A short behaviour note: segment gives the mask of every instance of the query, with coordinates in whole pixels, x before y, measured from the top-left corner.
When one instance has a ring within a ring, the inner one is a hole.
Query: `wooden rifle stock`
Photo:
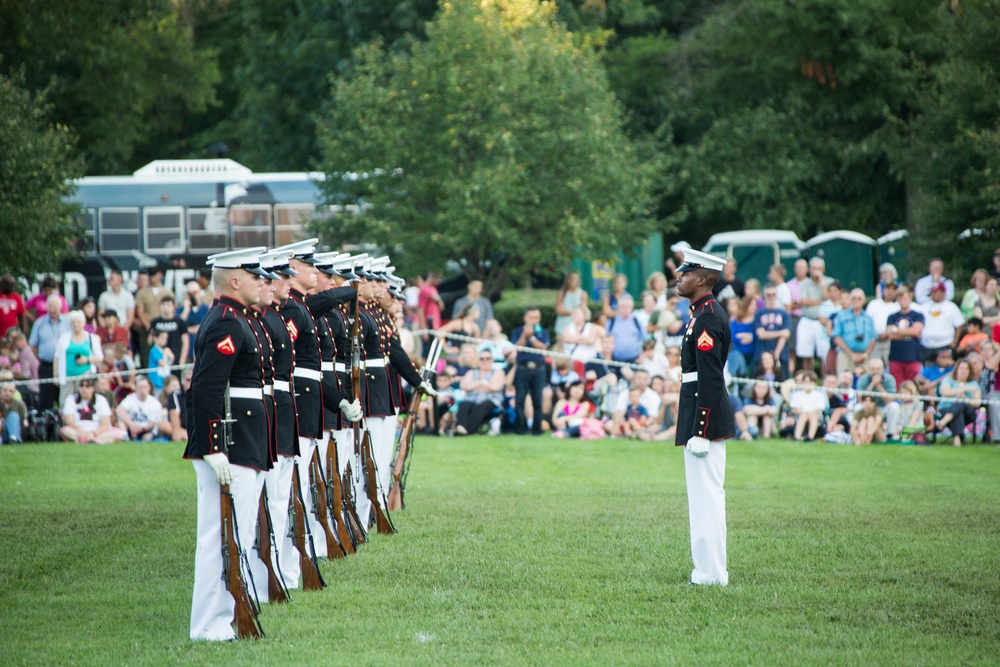
[[[377,471],[373,457],[370,436],[366,429],[362,438],[362,444],[367,492],[372,508],[378,533],[383,535],[394,534],[396,531],[388,515],[382,508],[378,494]]]
[[[327,499],[330,513],[334,518],[338,538],[343,549],[346,554],[354,554],[356,545],[345,519],[347,513],[339,474],[339,460],[336,441],[331,438],[328,448],[327,467]]]
[[[355,504],[353,498],[354,489],[353,484],[353,475],[349,460],[346,464],[344,476],[342,480],[342,487],[344,490],[344,497],[346,513],[345,516],[351,531],[355,537],[358,544],[365,544],[367,540],[366,531],[361,525],[360,519],[357,513]]]
[[[327,483],[320,464],[318,447],[313,449],[313,455],[309,465],[310,485],[312,491],[314,504],[314,512],[320,525],[323,530],[327,546],[328,557],[337,559],[346,557],[346,552],[339,543],[330,524],[329,501],[327,494]]]
[[[266,566],[268,574],[268,599],[270,603],[283,603],[289,601],[290,597],[277,565],[272,557],[272,546],[275,540],[267,500],[267,492],[265,487],[261,494],[258,515],[257,549],[260,558]]]
[[[220,487],[220,512],[222,532],[222,544],[223,578],[227,588],[235,600],[235,609],[236,633],[238,639],[259,638],[264,636],[258,617],[257,611],[250,599],[241,569],[241,550],[238,542],[237,527],[233,505],[233,500],[229,485],[225,484]]]
[[[300,566],[302,577],[302,585],[304,590],[320,590],[326,586],[316,562],[315,551],[312,547],[312,536],[309,532],[305,514],[306,510],[302,498],[297,465],[294,465],[292,475],[292,504],[293,514],[290,522],[293,532],[293,539],[300,556]]]
[[[422,392],[416,388],[411,398],[398,443],[395,457],[393,461],[392,483],[387,500],[387,507],[389,511],[397,511],[405,508],[403,496],[405,478],[403,474],[411,451],[415,429],[417,413],[422,396]]]

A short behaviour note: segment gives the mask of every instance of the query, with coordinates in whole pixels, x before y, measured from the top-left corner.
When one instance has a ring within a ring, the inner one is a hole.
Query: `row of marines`
[[[389,489],[397,414],[405,408],[403,383],[432,396],[436,393],[413,365],[401,345],[392,314],[402,307],[401,279],[395,277],[387,257],[315,252],[316,238],[271,250],[258,248],[222,253],[209,258],[216,299],[195,340],[195,362],[191,386],[185,397],[190,436],[183,456],[193,463],[197,480],[197,536],[190,639],[222,641],[237,638],[233,626],[237,594],[224,582],[223,531],[227,521],[220,508],[220,493],[228,486],[233,509],[233,529],[257,600],[266,601],[268,576],[280,578],[282,588],[297,588],[310,561],[352,553],[355,532],[359,540],[381,507],[371,506],[356,437],[357,428],[367,429],[380,499],[384,500]],[[322,496],[333,478],[350,482],[340,492],[354,498],[349,512],[333,511]],[[352,352],[362,372],[359,397],[352,391]],[[304,534],[295,539],[294,510],[305,506]],[[259,526],[269,524],[272,545],[261,554]],[[311,554],[300,554],[303,543]]]

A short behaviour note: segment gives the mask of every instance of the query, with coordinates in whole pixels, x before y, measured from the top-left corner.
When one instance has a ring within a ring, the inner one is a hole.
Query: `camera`
[[[858,342],[860,342],[864,340],[864,336],[861,334],[856,334],[855,336],[855,340]]]
[[[542,330],[542,326],[539,324],[535,324],[534,327],[534,333],[536,336],[541,334]]]

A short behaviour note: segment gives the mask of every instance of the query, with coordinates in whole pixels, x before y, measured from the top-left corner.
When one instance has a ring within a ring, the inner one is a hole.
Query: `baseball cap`
[[[946,286],[944,282],[938,281],[931,286],[930,292],[934,292],[939,291],[946,292]]]

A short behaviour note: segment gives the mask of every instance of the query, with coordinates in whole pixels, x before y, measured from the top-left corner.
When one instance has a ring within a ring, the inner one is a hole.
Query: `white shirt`
[[[931,301],[923,304],[922,309],[925,319],[921,337],[921,344],[926,348],[939,348],[951,345],[954,339],[956,329],[964,324],[965,320],[960,311],[959,307],[951,301],[946,300],[939,303]]]
[[[873,320],[875,328],[877,334],[881,335],[886,332],[887,322],[888,315],[901,311],[898,303],[894,301],[887,303],[882,299],[873,299],[867,306],[865,312]]]
[[[107,310],[115,310],[121,325],[126,325],[135,308],[135,303],[134,296],[123,287],[117,295],[111,290],[104,291],[100,296],[97,303],[98,307],[98,312],[102,313]]]
[[[648,372],[651,378],[658,375],[666,379],[668,378],[670,369],[670,363],[667,357],[661,353],[654,353],[652,357],[648,359],[643,358],[638,361],[639,365]]]
[[[783,282],[776,286],[777,302],[784,309],[789,310],[792,302],[791,292],[787,282]]]
[[[137,426],[144,427],[157,424],[161,421],[163,409],[159,401],[151,395],[147,397],[145,401],[140,401],[136,393],[132,393],[123,400],[118,406],[124,409],[128,415],[130,421]]]
[[[648,387],[647,387],[640,396],[640,404],[645,408],[649,415],[655,419],[658,413],[661,402],[659,395]],[[628,391],[622,391],[617,399],[615,411],[624,413],[627,409],[629,404]]]
[[[109,404],[103,395],[95,393],[93,405],[84,410],[82,405],[77,405],[76,394],[69,395],[63,405],[62,416],[73,415],[77,429],[88,432],[96,432],[103,417],[110,417],[111,411]]]
[[[915,281],[914,290],[914,297],[916,302],[920,304],[924,304],[931,301],[930,291],[932,286],[936,282],[929,274]],[[950,301],[954,299],[954,284],[951,280],[941,277],[946,287],[946,300]]]
[[[790,398],[790,404],[793,409],[797,409],[804,413],[815,412],[820,412],[828,407],[828,402],[824,392],[817,388],[815,388],[810,391],[801,390],[793,392]]]
[[[596,354],[600,351],[601,342],[598,337],[592,344],[572,343],[565,342],[563,347],[564,352],[568,352],[573,360],[587,362],[595,358]],[[582,332],[578,332],[576,324],[570,321],[563,330],[563,336],[568,334],[571,336],[592,334],[595,325],[585,321]]]

